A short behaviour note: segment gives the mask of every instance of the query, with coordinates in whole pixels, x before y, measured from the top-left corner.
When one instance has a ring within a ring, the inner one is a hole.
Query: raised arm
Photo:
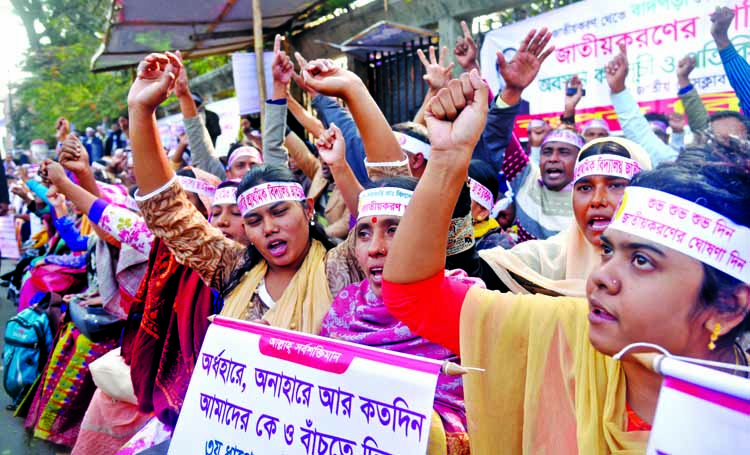
[[[454,55],[459,64],[462,68],[464,72],[469,72],[474,69],[481,73],[478,56],[478,48],[466,21],[461,21],[463,36],[458,38],[454,50]]]
[[[709,126],[709,117],[705,107],[697,91],[692,84],[689,77],[696,65],[696,60],[694,56],[687,55],[678,62],[677,71],[677,76],[679,88],[678,95],[684,107],[690,129],[696,133],[706,130]]]
[[[544,28],[538,31],[532,29],[522,42],[517,53],[509,63],[501,52],[497,52],[497,62],[502,76],[506,84],[502,91],[496,98],[491,107],[483,133],[474,151],[473,157],[491,164],[496,172],[504,171],[509,180],[522,172],[529,160],[523,156],[517,156],[520,164],[510,169],[506,161],[512,161],[506,155],[506,150],[511,142],[514,124],[523,92],[535,79],[544,61],[554,51],[554,46],[547,47],[553,35]],[[508,175],[512,169],[512,175]]]
[[[584,90],[583,83],[579,77],[576,75],[566,82],[565,88],[566,88],[565,94],[564,111],[561,117],[562,123],[575,127],[576,125],[575,114],[576,108],[583,96]],[[573,94],[569,95],[567,89],[571,89],[575,90]]]
[[[346,160],[346,147],[342,132],[336,125],[332,125],[329,129],[323,133],[317,142],[317,146],[321,157],[329,167],[333,176],[335,182],[344,199],[345,204],[351,215],[356,219],[358,215],[358,197],[363,188],[354,175]],[[349,220],[347,218],[347,231]]]
[[[155,236],[163,239],[171,251],[180,262],[193,269],[212,287],[220,289],[231,272],[241,259],[244,249],[238,244],[226,239],[219,230],[209,225],[207,221],[190,202],[185,193],[175,181],[175,176],[162,149],[154,114],[156,109],[169,95],[174,86],[174,80],[183,67],[175,54],[150,54],[139,66],[138,76],[132,85],[128,96],[131,135],[136,179],[140,185],[136,198],[146,223]]]
[[[424,98],[422,105],[415,117],[414,122],[419,124],[426,125],[424,117],[425,111],[429,102],[439,90],[446,86],[451,79],[452,70],[455,65],[451,63],[446,67],[447,47],[443,46],[441,50],[439,59],[436,59],[435,48],[432,46],[429,47],[429,60],[425,57],[424,52],[420,49],[417,50],[417,54],[425,69],[425,73],[423,79],[428,83],[428,91]]]
[[[475,144],[480,136],[487,112],[487,87],[474,69],[470,74],[463,74],[459,80],[451,81],[430,103],[426,117],[432,148],[427,167],[416,189],[394,238],[385,264],[383,296],[389,311],[422,336],[445,345],[458,352],[458,334],[460,307],[468,287],[451,288],[443,276],[449,227],[455,203],[467,179],[468,167]],[[428,292],[432,289],[440,289],[442,294],[437,301],[439,307],[419,297],[418,287]]]
[[[750,115],[750,65],[743,57],[739,55],[729,39],[728,30],[735,15],[733,10],[727,7],[717,7],[710,17],[712,23],[711,32],[720,55],[726,73],[730,83],[740,101],[740,105],[743,111],[746,116]]]
[[[177,77],[175,84],[175,94],[178,98],[183,118],[183,122],[186,132],[191,152],[191,165],[210,173],[222,180],[226,180],[226,175],[224,167],[220,160],[216,157],[215,152],[211,138],[202,118],[199,113],[189,88],[189,84],[186,71],[181,71]],[[179,50],[176,55],[181,58]]]
[[[353,73],[339,67],[331,60],[317,60],[307,64],[303,72],[304,81],[314,90],[325,95],[338,97],[344,100],[350,111],[359,129],[367,158],[369,163],[399,162],[404,160],[404,154],[387,121],[361,79]]]
[[[607,65],[606,72],[607,81],[611,90],[611,99],[625,137],[639,144],[648,151],[654,166],[661,162],[672,161],[677,157],[678,153],[656,136],[643,115],[636,101],[626,88],[625,83],[628,72],[628,62],[625,44],[621,44],[619,54]]]

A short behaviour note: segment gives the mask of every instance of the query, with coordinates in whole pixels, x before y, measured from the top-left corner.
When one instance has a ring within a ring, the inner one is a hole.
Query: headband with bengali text
[[[227,164],[227,168],[231,168],[232,165],[238,158],[251,157],[256,164],[262,164],[263,160],[262,155],[255,148],[248,146],[240,147],[233,151],[228,160]]]
[[[212,206],[223,205],[232,205],[237,204],[237,186],[228,186],[217,189],[212,202]]]
[[[421,153],[425,159],[429,159],[431,145],[413,137],[400,132],[394,131],[393,133],[403,150],[413,154]]]
[[[382,188],[373,188],[359,193],[359,207],[357,211],[357,219],[373,216],[395,216],[402,217],[406,211],[406,206],[409,205],[413,191],[406,190],[399,188],[386,187]]]
[[[188,191],[204,197],[213,198],[216,191],[216,187],[215,186],[198,179],[184,176],[177,176],[177,179],[181,187],[186,191]]]
[[[580,149],[583,147],[584,143],[583,139],[576,133],[572,131],[565,129],[555,129],[546,135],[542,143],[542,147],[546,144],[550,142],[560,142],[569,144]]]
[[[388,187],[369,189],[361,192],[359,196],[358,211],[358,220],[365,217],[390,216],[403,217],[407,206],[414,192],[405,189]]]
[[[750,256],[750,229],[728,220],[718,213],[697,204],[664,192],[640,187],[627,187],[622,201],[609,228],[628,233],[657,243],[686,255],[727,274],[745,283],[750,284],[750,267],[747,267],[747,261]]]
[[[494,198],[490,190],[482,184],[471,178],[469,178],[470,190],[470,195],[471,199],[489,211],[491,211],[494,205]]]
[[[602,175],[622,178],[630,180],[641,171],[640,164],[635,160],[612,154],[604,154],[600,155],[595,155],[585,158],[576,164],[574,174],[574,182],[578,182],[582,178],[594,175]]]
[[[609,124],[604,120],[599,118],[595,118],[585,123],[581,131],[584,133],[588,130],[594,128],[600,128],[610,132]]]
[[[306,199],[304,190],[300,184],[293,182],[273,182],[269,183],[264,183],[251,188],[242,193],[237,200],[237,204],[242,216],[246,216],[252,211],[262,206],[284,201],[302,201]]]
[[[537,127],[543,127],[547,126],[547,122],[541,119],[531,119],[528,124],[528,129],[530,130]]]

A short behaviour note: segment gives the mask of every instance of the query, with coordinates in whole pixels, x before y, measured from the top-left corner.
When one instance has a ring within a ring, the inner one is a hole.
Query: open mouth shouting
[[[288,246],[286,241],[282,240],[273,240],[267,244],[268,251],[272,256],[277,258],[285,255],[287,251]]]

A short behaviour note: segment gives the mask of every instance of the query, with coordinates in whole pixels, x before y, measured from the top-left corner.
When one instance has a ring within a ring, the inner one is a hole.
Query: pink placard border
[[[321,347],[342,352],[342,361],[349,363],[356,357],[398,367],[431,374],[438,374],[441,368],[442,363],[428,359],[423,360],[377,349],[362,346],[347,342],[320,337],[235,319],[218,316],[213,320],[214,324],[232,329],[260,335],[259,348],[264,355],[269,355],[269,341],[271,337],[290,341],[301,344],[309,344],[313,342]],[[299,358],[271,354],[275,357],[342,375],[345,369],[326,367],[324,362],[312,364]]]
[[[750,415],[750,401],[746,401],[731,395],[716,391],[669,376],[665,376],[663,386],[712,403],[738,412],[746,415]]]

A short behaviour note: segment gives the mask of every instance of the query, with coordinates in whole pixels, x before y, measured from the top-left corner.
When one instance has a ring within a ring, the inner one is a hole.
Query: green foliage
[[[198,76],[219,68],[231,62],[231,55],[218,55],[207,57],[185,61],[185,66],[188,72],[188,77],[191,79]]]
[[[104,117],[115,118],[126,111],[126,102],[130,79],[127,72],[119,72],[95,74],[89,71],[89,60],[98,44],[96,40],[90,39],[85,42],[72,44],[62,47],[47,46],[36,52],[30,52],[24,68],[33,75],[15,86],[14,108],[11,120],[14,132],[16,145],[27,147],[32,139],[43,138],[51,145],[55,145],[55,133],[54,126],[57,118],[63,116],[69,119],[79,131],[84,131],[85,127],[98,125]]]

